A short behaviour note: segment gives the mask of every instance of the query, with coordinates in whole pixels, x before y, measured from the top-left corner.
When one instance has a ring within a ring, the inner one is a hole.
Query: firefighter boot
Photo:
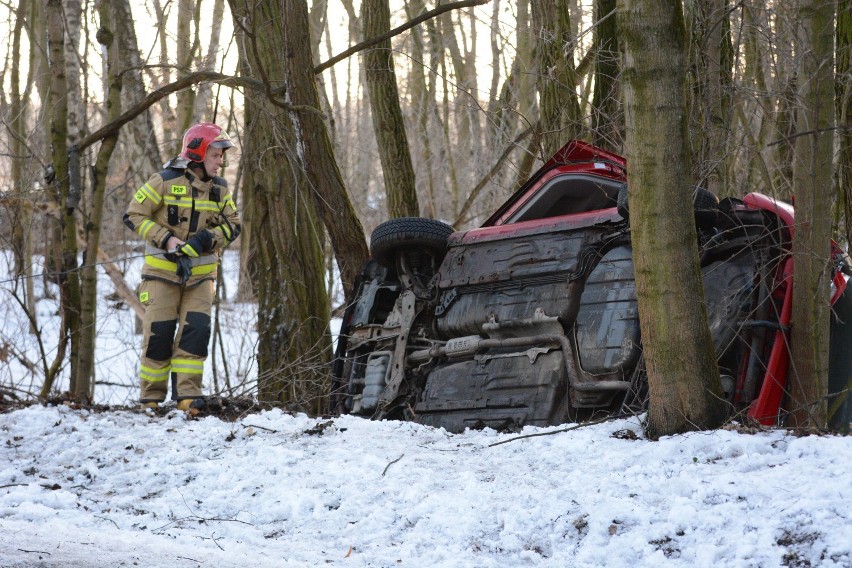
[[[202,398],[188,398],[177,401],[177,409],[185,412],[190,416],[196,416],[203,410],[206,408],[206,401]]]

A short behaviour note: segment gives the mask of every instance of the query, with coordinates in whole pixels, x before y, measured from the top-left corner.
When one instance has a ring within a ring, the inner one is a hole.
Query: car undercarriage
[[[575,140],[565,146],[479,228],[457,233],[443,222],[421,218],[394,219],[378,226],[371,237],[371,255],[355,288],[355,301],[345,312],[333,368],[332,410],[380,419],[412,420],[456,432],[469,428],[515,429],[526,425],[545,426],[586,419],[598,414],[638,413],[647,407],[647,394],[630,235],[624,158]],[[793,208],[759,193],[718,201],[712,193],[695,187],[693,199],[707,312],[725,395],[732,408],[763,424],[776,424],[782,417],[787,367],[792,264],[790,255]],[[852,317],[843,271],[850,272],[848,258],[835,246],[833,338],[846,334],[845,311]],[[844,340],[836,340],[833,388],[843,390],[850,371],[848,359],[839,356]],[[848,403],[842,403],[839,420],[848,422]]]

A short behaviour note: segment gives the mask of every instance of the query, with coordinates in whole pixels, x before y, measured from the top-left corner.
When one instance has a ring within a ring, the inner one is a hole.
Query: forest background
[[[255,307],[246,321],[228,324],[263,330],[245,355],[253,372],[205,379],[219,395],[247,394],[312,413],[323,412],[327,392],[332,317],[342,309],[367,252],[367,237],[377,224],[391,217],[422,216],[444,220],[461,229],[477,226],[546,159],[571,138],[580,138],[632,158],[641,147],[662,148],[675,136],[684,153],[657,156],[656,169],[679,173],[680,195],[630,194],[638,203],[658,201],[676,217],[692,185],[703,185],[721,198],[757,191],[798,203],[798,271],[814,284],[799,286],[798,319],[809,340],[792,343],[800,377],[818,387],[826,366],[827,306],[819,287],[828,263],[828,234],[837,234],[846,248],[852,165],[852,72],[852,2],[848,0],[658,2],[601,0],[468,0],[438,4],[416,0],[250,2],[243,0],[112,1],[21,0],[2,3],[7,41],[3,61],[0,208],[0,247],[9,252],[10,274],[1,284],[3,303],[24,313],[30,329],[2,329],[0,357],[6,363],[0,385],[9,396],[47,398],[62,391],[81,401],[98,400],[97,353],[105,318],[139,316],[133,272],[140,245],[120,221],[131,194],[179,150],[182,132],[195,121],[215,121],[231,133],[237,144],[224,171],[244,217],[232,300],[222,279],[219,298]],[[637,88],[636,54],[654,50],[681,78],[682,107],[663,109]],[[647,130],[637,143],[634,110],[640,107],[663,123],[682,119],[683,128]],[[642,45],[640,32],[652,32],[662,15],[679,42]],[[62,324],[48,329],[38,305],[53,300]],[[116,311],[97,314],[98,293],[112,296]],[[98,288],[98,273],[108,276],[112,289]],[[128,394],[135,388],[136,376],[126,376]]]

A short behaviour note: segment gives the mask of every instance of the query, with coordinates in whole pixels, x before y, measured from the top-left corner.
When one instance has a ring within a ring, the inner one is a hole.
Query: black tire
[[[629,218],[629,214],[628,191],[627,184],[622,184],[619,190],[617,198],[617,203],[616,207],[619,214],[623,219],[628,220]]]
[[[693,206],[695,215],[696,225],[698,229],[710,229],[716,225],[719,208],[719,201],[717,196],[708,190],[700,187],[693,187]]]
[[[712,228],[716,224],[719,207],[719,202],[717,197],[710,191],[700,187],[693,187],[693,205],[695,214],[696,226],[700,229],[707,229]],[[617,210],[620,216],[625,219],[629,219],[629,206],[627,185],[623,184],[619,191],[617,199]]]
[[[372,233],[370,244],[370,253],[375,261],[388,268],[394,268],[396,255],[400,251],[407,248],[412,248],[432,254],[439,263],[446,253],[447,245],[447,239],[454,230],[452,226],[442,222],[426,218],[412,217],[404,217],[390,220],[379,225]]]

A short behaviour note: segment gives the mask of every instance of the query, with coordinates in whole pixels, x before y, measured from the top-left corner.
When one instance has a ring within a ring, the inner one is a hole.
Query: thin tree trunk
[[[199,23],[196,15],[195,0],[178,0],[178,11],[177,34],[176,41],[177,45],[178,79],[191,71],[193,62],[198,44]],[[195,92],[191,89],[184,89],[177,94],[177,122],[175,134],[180,137],[195,121],[194,113],[195,99]],[[195,32],[192,36],[190,31],[193,23]],[[179,149],[180,140],[176,140],[177,145]]]
[[[389,218],[419,216],[419,210],[414,174],[396,80],[390,40],[386,40],[363,52],[366,83],[373,123],[382,168]],[[362,0],[362,18],[365,38],[374,37],[390,31],[390,13],[387,0]]]
[[[845,232],[847,243],[852,243],[852,0],[839,0],[838,6],[836,49],[837,51],[835,76],[836,80],[837,115],[839,139],[839,150],[838,169],[836,177],[838,188],[838,202],[842,208],[841,218]]]
[[[594,36],[593,40],[594,70],[594,83],[591,110],[592,114],[592,139],[594,144],[614,151],[620,151],[623,141],[623,115],[619,110],[619,84],[618,80],[619,68],[618,56],[619,46],[619,37],[615,14],[616,0],[594,0]]]
[[[570,16],[567,3],[563,0],[532,0],[532,27],[537,39],[535,50],[537,81],[540,104],[540,119],[542,154],[540,158],[547,160],[568,141],[579,136],[581,132],[580,109],[576,91],[577,79],[574,67]]]
[[[153,6],[156,19],[159,56],[160,73],[154,75],[152,83],[156,89],[172,82],[172,66],[169,59],[168,42],[169,37],[167,16],[160,0],[153,0]],[[163,98],[159,104],[163,124],[164,142],[168,145],[170,155],[176,155],[179,151],[183,130],[179,130],[178,121],[174,111],[171,106],[168,98]],[[146,170],[147,175],[156,170]],[[167,0],[167,4],[171,4],[172,0]]]
[[[727,0],[709,0],[690,4],[691,12],[688,18],[691,24],[691,39],[689,43],[691,56],[692,99],[691,103],[693,154],[699,183],[718,196],[729,196],[725,164],[728,160],[727,142],[731,124],[730,95],[732,56]]]
[[[26,153],[26,127],[29,108],[20,90],[21,50],[21,35],[30,0],[20,0],[13,30],[10,77],[10,110],[11,118],[9,147],[11,148],[11,172],[12,194],[22,201],[28,201],[31,197],[30,176],[25,175]],[[24,292],[24,302],[29,313],[36,317],[33,278],[32,246],[33,216],[30,208],[13,205],[9,211],[9,220],[11,224],[11,246],[14,258],[13,275],[23,278]],[[26,90],[30,91],[32,87],[33,49],[30,49],[30,78]],[[31,320],[30,333],[35,333],[35,323]]]
[[[416,128],[412,150],[416,153],[419,148],[420,159],[415,162],[420,165],[415,176],[421,180],[420,187],[425,187],[425,200],[419,200],[424,216],[431,218],[438,218],[439,201],[435,191],[435,175],[433,171],[435,162],[429,130],[430,126],[430,118],[436,106],[436,102],[429,96],[435,92],[429,89],[426,74],[426,53],[423,27],[417,26],[411,30],[412,46],[412,64],[408,78],[409,90]],[[412,19],[427,10],[422,0],[413,0],[406,3],[408,18]]]
[[[86,259],[81,271],[81,326],[82,330],[81,351],[85,356],[81,357],[78,376],[83,380],[78,380],[77,398],[91,400],[93,396],[95,373],[94,355],[96,346],[97,278],[97,271],[106,184],[109,162],[117,141],[118,133],[104,139],[100,145],[94,171],[93,190],[88,215],[88,221],[84,228]],[[109,90],[105,93],[106,107],[106,122],[113,120],[121,114],[121,81],[117,42],[115,41],[114,24],[116,20],[111,13],[111,3],[102,3],[99,8],[100,26],[98,33],[98,41],[107,49],[108,73],[106,81]],[[82,392],[82,382],[89,383],[88,392]]]
[[[800,88],[793,169],[793,186],[796,197],[796,230],[793,242],[794,274],[790,372],[791,424],[801,427],[824,428],[827,420],[826,399],[827,395],[829,326],[831,209],[832,193],[832,159],[835,105],[833,75],[834,5],[821,0],[801,1],[797,47]]]
[[[215,0],[213,4],[212,25],[209,31],[205,30],[205,36],[209,38],[209,42],[207,52],[198,66],[198,70],[206,70],[213,71],[220,54],[222,23],[224,15],[224,0]],[[208,83],[199,84],[194,104],[193,116],[200,117],[207,121],[214,122],[218,120],[217,112],[219,107],[215,103],[212,84]],[[204,9],[209,8],[205,4]]]
[[[619,22],[625,47],[623,76],[631,231],[640,321],[649,386],[650,402],[646,432],[651,439],[691,430],[717,427],[725,416],[718,368],[709,327],[698,260],[696,228],[692,217],[690,173],[685,114],[686,47],[682,9],[678,0],[621,0]]]
[[[93,396],[95,367],[96,301],[97,291],[96,254],[88,255],[84,253],[84,261],[79,274],[79,320],[80,324],[79,345],[77,352],[76,370],[71,381],[70,389],[76,399],[82,401],[91,401]],[[65,62],[68,108],[68,131],[66,148],[73,149],[81,137],[81,124],[86,114],[82,100],[80,78],[84,71],[80,66],[79,49],[82,19],[82,4],[76,0],[64,0],[65,48]],[[82,188],[84,177],[78,152],[72,151],[69,155],[69,195],[65,210],[80,208],[84,221],[83,226],[88,230],[95,224],[100,229],[100,218],[91,218],[91,204],[82,198],[85,194]],[[73,249],[76,257],[77,245],[77,227],[75,223]],[[66,238],[71,238],[69,230]]]
[[[778,166],[774,172],[776,180],[773,186],[779,192],[773,196],[788,199],[792,196],[792,166],[794,158],[795,122],[797,99],[797,72],[793,55],[793,45],[795,40],[794,23],[795,17],[794,13],[795,3],[785,1],[777,6],[773,26],[775,30],[775,41],[777,53],[773,70],[775,78],[772,90],[776,95],[775,132],[776,142],[773,146],[775,153],[774,163]]]
[[[121,33],[113,34],[117,45],[112,49],[118,51],[116,63],[121,71],[122,83],[120,87],[125,108],[131,107],[144,99],[147,93],[141,70],[143,63],[140,56],[129,0],[111,0],[115,27],[122,29]],[[126,151],[126,157],[130,167],[131,176],[128,182],[134,190],[142,185],[152,173],[160,170],[164,161],[161,156],[151,110],[147,109],[144,113],[130,121],[119,137]],[[105,92],[109,90],[107,75],[110,71],[104,71]]]
[[[51,78],[47,105],[50,110],[49,121],[49,138],[52,148],[54,182],[59,188],[59,196],[62,255],[62,262],[60,274],[60,308],[63,315],[64,325],[71,343],[70,358],[70,372],[72,392],[88,392],[88,385],[83,389],[78,385],[77,378],[80,348],[80,286],[77,268],[77,249],[76,220],[70,186],[67,145],[67,110],[64,41],[61,0],[47,0],[46,17],[49,56],[51,63]],[[41,391],[41,397],[47,397],[53,385],[47,379]]]
[[[769,27],[765,23],[765,8],[756,0],[748,0],[743,9],[743,17],[746,36],[743,54],[745,65],[745,73],[743,79],[746,89],[755,93],[753,102],[741,100],[734,105],[744,129],[748,129],[749,145],[742,150],[746,156],[745,160],[747,164],[746,187],[757,188],[766,193],[774,194],[772,171],[774,167],[771,162],[774,153],[768,150],[775,120],[773,100],[767,86],[768,51],[766,43],[760,32],[762,26]]]

